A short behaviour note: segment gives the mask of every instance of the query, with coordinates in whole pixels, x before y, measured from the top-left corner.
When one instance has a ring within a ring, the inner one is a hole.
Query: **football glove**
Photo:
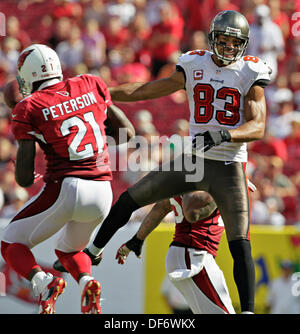
[[[128,241],[121,246],[118,250],[116,255],[116,259],[117,259],[119,264],[124,264],[130,252],[133,251],[138,258],[142,257],[141,256],[141,253],[144,240],[142,240],[138,239],[136,235],[134,235],[133,238]]]
[[[228,130],[224,129],[223,129],[219,131],[205,131],[204,133],[200,133],[196,134],[192,142],[193,149],[197,150],[201,149],[205,152],[211,148],[219,145],[223,142],[228,142],[231,140],[231,136]],[[199,147],[198,138],[202,136],[204,141],[203,146]]]

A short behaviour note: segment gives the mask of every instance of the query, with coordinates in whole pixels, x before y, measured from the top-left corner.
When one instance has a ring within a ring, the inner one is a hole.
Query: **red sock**
[[[3,241],[1,243],[1,249],[2,255],[8,265],[16,271],[20,275],[27,279],[32,270],[36,268],[41,268],[36,262],[33,254],[29,248],[26,245],[18,243],[7,243]]]
[[[69,272],[77,282],[80,274],[85,273],[91,275],[91,260],[89,256],[85,253],[81,251],[79,252],[66,253],[58,250],[54,250],[59,259],[61,263]]]

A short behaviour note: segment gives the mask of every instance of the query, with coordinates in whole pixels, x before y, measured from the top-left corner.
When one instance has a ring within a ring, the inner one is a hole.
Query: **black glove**
[[[223,142],[228,142],[231,140],[231,136],[228,130],[224,129],[223,129],[219,131],[207,131],[203,133],[200,133],[196,134],[192,142],[192,145],[194,149],[203,149],[204,151],[205,152],[214,146],[218,146],[219,145]],[[204,138],[204,143],[203,147],[199,147],[197,144],[197,138],[201,136]]]
[[[126,246],[132,251],[134,252],[137,257],[140,257],[144,240],[142,240],[138,239],[136,235],[134,235],[133,238],[126,242]]]

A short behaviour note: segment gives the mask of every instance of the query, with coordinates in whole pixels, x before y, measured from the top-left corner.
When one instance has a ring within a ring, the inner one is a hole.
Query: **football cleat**
[[[88,250],[87,248],[82,251],[84,252],[91,258],[92,264],[92,265],[97,266],[101,262],[102,258],[102,252],[100,255],[96,256],[92,255]],[[53,268],[57,271],[61,272],[65,272],[68,273],[68,272],[64,267],[59,260],[56,260],[53,265]]]
[[[93,279],[88,282],[87,283],[82,293],[81,302],[81,312],[84,314],[101,314],[100,298],[101,290],[101,286],[99,282]]]
[[[66,287],[66,283],[64,279],[60,277],[54,277],[52,281],[44,288],[40,295],[39,302],[39,314],[54,314],[55,312],[55,304],[58,297],[58,296],[64,292],[64,288]]]

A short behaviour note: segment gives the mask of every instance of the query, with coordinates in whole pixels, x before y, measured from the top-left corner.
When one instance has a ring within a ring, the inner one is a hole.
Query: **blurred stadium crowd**
[[[300,224],[300,38],[295,13],[300,13],[300,0],[168,0],[20,0],[0,0],[0,11],[6,15],[6,36],[0,37],[0,219],[10,219],[24,203],[41,189],[43,183],[41,179],[28,189],[19,188],[15,182],[13,161],[16,151],[16,144],[10,130],[10,111],[4,103],[3,90],[5,84],[15,78],[18,55],[21,50],[32,43],[44,43],[55,49],[61,59],[65,78],[83,73],[99,74],[109,87],[131,81],[145,81],[164,77],[174,70],[179,55],[189,50],[208,49],[206,37],[211,19],[220,11],[231,9],[241,11],[249,20],[251,31],[248,53],[266,60],[272,68],[272,82],[266,89],[268,115],[266,135],[263,140],[249,144],[249,161],[247,168],[249,178],[258,188],[252,195],[251,212],[253,224],[286,225]],[[118,104],[133,122],[139,135],[143,135],[152,146],[151,136],[169,136],[173,134],[188,135],[188,105],[184,92],[178,92],[170,96],[156,100],[131,104]],[[115,200],[124,189],[141,177],[141,173],[116,171],[114,175],[113,187]],[[43,175],[44,165],[42,153],[37,150],[36,172]],[[161,157],[159,153],[145,161],[151,169],[160,162]]]

